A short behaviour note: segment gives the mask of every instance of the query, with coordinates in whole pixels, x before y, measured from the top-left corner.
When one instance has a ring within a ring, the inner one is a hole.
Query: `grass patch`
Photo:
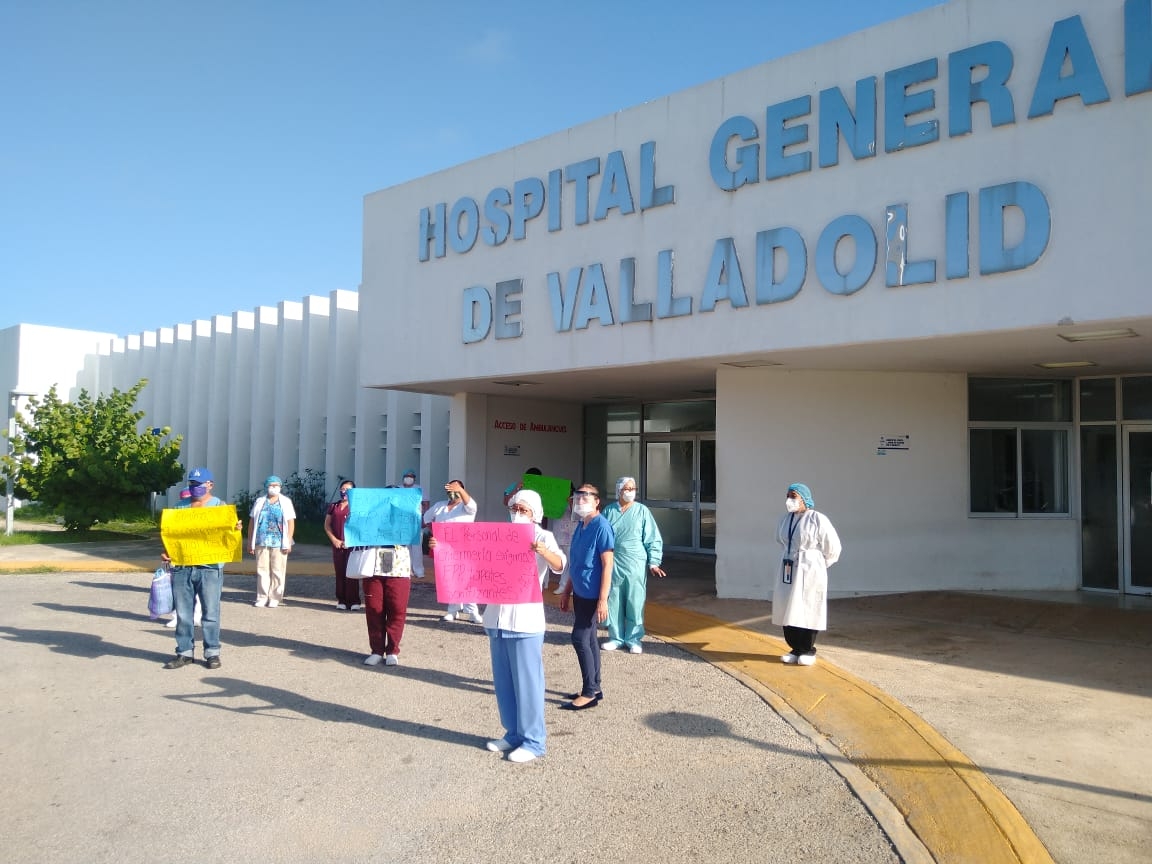
[[[68,532],[59,530],[27,531],[14,532],[11,536],[0,535],[0,546],[12,546],[38,544],[57,545],[97,542],[119,542],[141,540],[152,540],[159,537],[159,529],[152,524],[147,530],[123,527],[111,522],[112,527],[93,529],[88,531]]]
[[[0,565],[0,575],[36,575],[61,572],[59,570],[48,566],[43,566],[19,568],[5,568]]]

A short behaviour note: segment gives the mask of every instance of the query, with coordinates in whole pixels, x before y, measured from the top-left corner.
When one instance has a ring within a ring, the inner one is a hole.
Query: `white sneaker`
[[[268,605],[268,601],[265,599],[257,599],[254,603],[254,607],[264,607]]]
[[[634,643],[629,646],[629,653],[636,655],[644,653],[641,644],[637,643]]]
[[[621,643],[614,640],[607,640],[601,644],[601,650],[606,651],[615,651],[621,647]]]
[[[453,613],[447,613],[442,617],[442,621],[451,622],[456,620],[456,615]]]
[[[279,606],[281,602],[273,600],[269,600],[266,605],[270,608],[275,608]]]
[[[513,746],[504,738],[495,740],[491,740],[486,743],[486,749],[492,752],[501,752],[501,753],[513,750]]]
[[[385,658],[385,665],[390,666],[394,666],[398,665],[398,655],[394,654],[388,654]]]
[[[177,625],[177,617],[172,617],[165,622],[165,627],[171,629],[175,628]]]
[[[335,607],[339,610],[347,610],[348,606],[342,602],[338,602]]]
[[[372,653],[363,661],[364,665],[372,666],[376,666],[380,664],[384,658],[380,654]]]
[[[797,655],[793,653],[788,653],[781,655],[780,659],[784,664],[793,665],[797,664]]]
[[[507,761],[518,763],[524,763],[532,761],[538,758],[538,756],[525,748],[520,747],[507,754]]]
[[[362,604],[353,604],[349,607],[351,611],[359,611],[363,608]]]
[[[799,656],[797,660],[798,665],[805,666],[815,666],[816,658],[814,654],[805,654]]]
[[[476,613],[471,616],[474,623],[481,625],[483,625],[483,615],[479,613]]]

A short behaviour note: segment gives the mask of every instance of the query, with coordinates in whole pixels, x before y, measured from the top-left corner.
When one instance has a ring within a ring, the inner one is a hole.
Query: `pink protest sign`
[[[433,536],[438,543],[433,551],[436,577],[437,601],[443,603],[462,603],[466,602],[511,604],[541,601],[541,590],[535,552],[531,548],[534,536],[534,526],[527,524],[471,522],[432,523]]]

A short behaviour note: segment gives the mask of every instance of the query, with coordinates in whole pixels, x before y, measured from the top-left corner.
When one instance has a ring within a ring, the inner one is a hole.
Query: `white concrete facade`
[[[358,294],[337,290],[324,297],[315,296],[160,329],[126,337],[23,324],[0,332],[0,380],[8,389],[40,396],[55,384],[62,398],[74,397],[82,388],[94,394],[132,387],[141,377],[149,380],[138,401],[145,427],[168,427],[184,437],[181,458],[186,468],[205,464],[215,473],[218,491],[229,500],[239,491],[258,489],[267,475],[323,471],[331,490],[341,478],[353,478],[362,485],[381,486],[398,481],[406,468],[416,469],[432,501],[448,478],[448,397],[360,389],[354,349],[359,339]]]
[[[451,465],[468,468],[489,507],[515,463],[566,473],[574,441],[595,429],[558,436],[527,460],[504,458],[504,446],[536,447],[539,437],[497,425],[505,412],[496,394],[515,392],[519,412],[575,417],[578,406],[716,397],[717,589],[720,596],[767,597],[779,558],[772,536],[788,482],[807,481],[846,542],[833,587],[842,594],[931,588],[1044,589],[1077,587],[1080,570],[1081,503],[1074,493],[1062,513],[997,520],[970,513],[968,383],[971,377],[1039,378],[1077,374],[1040,368],[1043,362],[1087,362],[1093,375],[1152,374],[1152,303],[1141,239],[1151,230],[1152,166],[1146,143],[1152,136],[1152,8],[1147,0],[956,1],[366,197],[361,318],[369,330],[393,320],[434,322],[444,337],[418,367],[401,361],[420,350],[428,328],[411,328],[378,345],[360,345],[362,383],[453,396]],[[908,451],[878,455],[879,435],[910,435]],[[1066,338],[1104,330],[1131,332],[1131,338],[1077,343]],[[1064,467],[1074,486],[1078,467],[1074,451]]]

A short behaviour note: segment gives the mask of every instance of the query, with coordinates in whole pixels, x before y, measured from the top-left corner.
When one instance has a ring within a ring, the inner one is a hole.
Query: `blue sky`
[[[941,0],[747,0],[737,3],[624,0],[402,3],[383,0],[205,0],[195,3],[166,0],[3,0],[0,17],[0,330],[21,322],[100,330],[124,335],[359,285],[362,197],[373,192],[926,8]]]

